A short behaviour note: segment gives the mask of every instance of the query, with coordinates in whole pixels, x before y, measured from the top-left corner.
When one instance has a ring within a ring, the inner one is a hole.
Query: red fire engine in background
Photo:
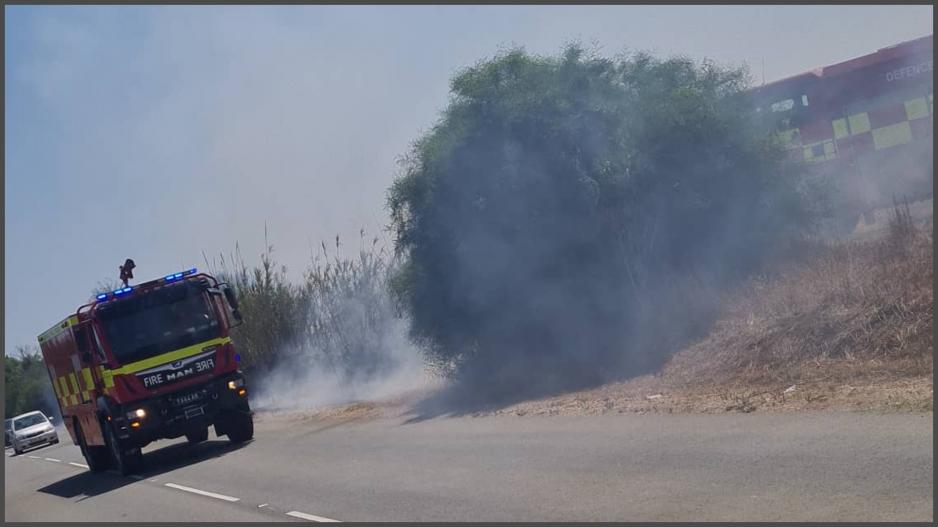
[[[125,475],[138,470],[143,460],[141,448],[156,439],[186,436],[190,442],[202,442],[208,438],[208,427],[214,425],[216,435],[227,435],[232,442],[243,442],[253,438],[253,420],[244,379],[238,368],[239,359],[228,332],[242,320],[233,291],[212,277],[193,269],[100,295],[38,337],[42,353],[60,408],[64,423],[74,443],[79,446],[92,473],[112,466]]]
[[[840,210],[848,224],[855,225],[857,215],[888,204],[895,195],[919,200],[932,196],[933,152],[933,36],[930,35],[879,50],[873,53],[760,86],[752,91],[758,110],[778,132],[794,158],[809,163],[814,174],[828,177],[836,187]]]

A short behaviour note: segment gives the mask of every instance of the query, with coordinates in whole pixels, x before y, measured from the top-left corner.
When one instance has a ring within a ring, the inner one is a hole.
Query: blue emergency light
[[[123,288],[114,290],[110,293],[102,293],[95,296],[98,301],[102,301],[107,300],[111,295],[115,298],[124,295],[133,291],[133,287],[125,287]],[[188,270],[168,275],[164,277],[164,282],[172,282],[180,279],[186,276],[196,274],[197,270],[196,267]]]
[[[196,268],[193,268],[186,271],[176,273],[165,276],[164,279],[165,282],[171,282],[182,278],[182,277],[194,274],[197,272]]]

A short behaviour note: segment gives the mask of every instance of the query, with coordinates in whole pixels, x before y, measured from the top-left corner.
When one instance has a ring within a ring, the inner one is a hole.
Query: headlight
[[[141,419],[146,417],[146,412],[143,408],[139,408],[126,414],[127,419]]]
[[[229,381],[227,385],[228,389],[233,390],[235,390],[240,387],[244,385],[244,383],[243,379],[238,379],[230,381]]]

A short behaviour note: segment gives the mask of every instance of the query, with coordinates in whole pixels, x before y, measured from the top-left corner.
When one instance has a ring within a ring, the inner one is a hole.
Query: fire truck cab
[[[143,463],[142,448],[156,439],[186,437],[191,443],[207,440],[209,427],[214,425],[217,436],[226,435],[231,442],[241,443],[253,438],[253,419],[244,378],[238,367],[240,359],[228,332],[242,320],[233,290],[209,275],[191,269],[148,282],[103,293],[38,337],[42,354],[67,429],[74,443],[80,447],[91,473],[114,467],[124,475],[137,471]]]

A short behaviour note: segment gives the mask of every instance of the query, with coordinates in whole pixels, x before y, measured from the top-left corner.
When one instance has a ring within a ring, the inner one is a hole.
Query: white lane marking
[[[53,462],[60,462],[62,461],[58,459],[50,458],[46,457],[45,460]]]
[[[33,459],[40,459],[40,457],[39,456],[31,455],[26,456]]]
[[[289,516],[312,521],[317,522],[330,522],[341,523],[340,521],[319,516],[304,513],[296,511],[293,511],[285,513]]]
[[[70,465],[78,467],[87,469],[89,468],[87,465],[79,463],[71,462],[69,462]]]
[[[188,492],[205,496],[223,500],[231,502],[235,502],[239,501],[239,498],[224,495],[193,488],[171,483],[164,483],[165,486]]]
[[[265,503],[258,505],[258,508],[266,507],[268,504],[269,503]]]

